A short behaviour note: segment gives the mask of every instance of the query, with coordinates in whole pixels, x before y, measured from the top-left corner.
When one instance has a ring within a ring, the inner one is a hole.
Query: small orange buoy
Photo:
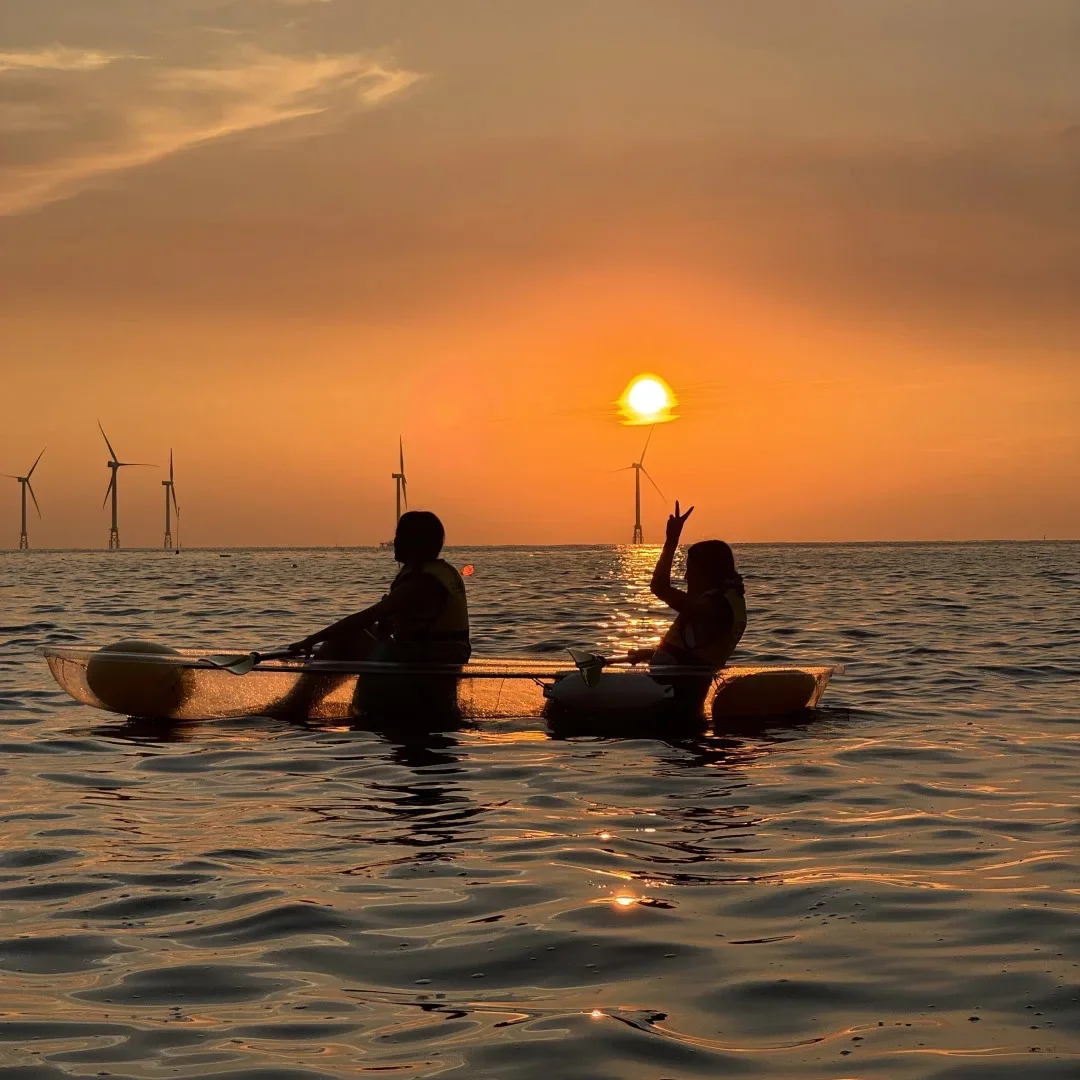
[[[462,572],[462,577],[469,577],[473,576],[475,572],[474,568],[472,564],[468,564],[463,567]]]

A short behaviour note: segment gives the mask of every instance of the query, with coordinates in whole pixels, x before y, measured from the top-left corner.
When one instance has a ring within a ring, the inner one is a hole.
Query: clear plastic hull
[[[409,699],[429,692],[465,719],[538,717],[545,715],[544,687],[576,670],[567,663],[535,658],[479,659],[460,668],[397,666],[363,663],[314,666],[291,662],[267,662],[240,676],[203,663],[209,651],[186,650],[172,655],[112,654],[105,660],[95,648],[51,647],[40,650],[58,684],[76,701],[105,711],[180,720],[215,719],[280,712],[312,679],[320,680],[320,701],[309,715],[321,719],[345,719],[356,714],[358,705],[372,689],[383,702],[399,693]],[[794,665],[789,667],[732,666],[715,675],[704,702],[705,716],[728,701],[723,715],[778,715],[816,706],[835,667]],[[618,668],[604,674],[618,679]]]

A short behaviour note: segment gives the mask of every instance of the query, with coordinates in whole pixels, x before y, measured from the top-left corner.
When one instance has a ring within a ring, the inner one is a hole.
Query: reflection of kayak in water
[[[680,715],[685,719],[783,716],[816,706],[836,668],[824,666],[732,666],[713,676],[694,669],[606,670],[593,686],[567,662],[533,658],[475,658],[463,666],[361,662],[315,663],[294,659],[261,660],[232,666],[244,673],[235,675],[205,650],[179,650],[137,642],[125,642],[101,650],[91,647],[47,647],[40,649],[60,687],[80,703],[120,714],[181,720],[212,719],[273,713],[304,678],[329,676],[334,688],[318,705],[317,718],[332,719],[387,713],[423,727],[428,718],[495,719],[556,715],[561,719],[602,716],[607,718]],[[686,685],[695,687],[694,694],[684,694]]]

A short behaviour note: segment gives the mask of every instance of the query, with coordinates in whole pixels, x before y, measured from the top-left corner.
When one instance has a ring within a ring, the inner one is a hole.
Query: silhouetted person
[[[289,647],[294,654],[309,653],[319,662],[372,660],[384,662],[453,665],[465,663],[471,654],[466,590],[459,572],[440,557],[445,535],[440,519],[429,511],[410,511],[400,516],[394,540],[394,557],[403,566],[391,584],[389,591],[377,604],[344,618]],[[281,706],[286,712],[309,711],[348,676],[328,674],[303,677]]]
[[[679,614],[656,649],[633,649],[627,654],[632,663],[650,662],[652,667],[677,666],[707,668],[714,673],[725,665],[742,637],[747,621],[743,582],[736,569],[731,548],[721,540],[708,540],[693,544],[686,554],[686,592],[671,586],[671,573],[673,561],[685,522],[693,511],[693,506],[682,516],[677,501],[674,514],[668,519],[665,543],[652,577],[651,591]]]

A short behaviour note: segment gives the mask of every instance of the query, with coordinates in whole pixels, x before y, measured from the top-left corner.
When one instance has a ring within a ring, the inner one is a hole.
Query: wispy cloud
[[[68,48],[58,45],[35,50],[13,51],[0,51],[0,72],[19,71],[91,71],[103,68],[122,57],[91,50]]]
[[[0,215],[18,214],[76,194],[104,176],[143,166],[203,143],[306,118],[338,119],[377,106],[419,82],[421,75],[395,66],[384,57],[367,53],[292,55],[271,52],[252,46],[239,46],[213,64],[164,66],[151,59],[56,47],[34,51],[0,53],[0,135],[6,142],[5,162],[0,167]]]

